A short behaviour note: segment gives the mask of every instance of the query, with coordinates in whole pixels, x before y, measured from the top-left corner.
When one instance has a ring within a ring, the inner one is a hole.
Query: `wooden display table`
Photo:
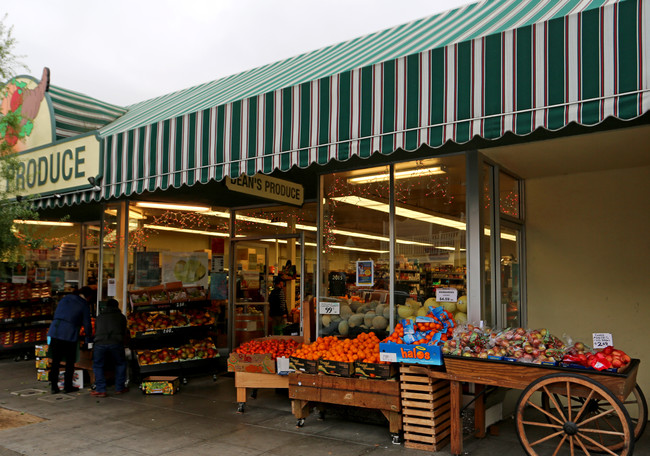
[[[317,375],[297,373],[290,373],[288,377],[289,389],[289,397],[292,401],[292,412],[297,419],[297,426],[302,427],[306,418],[309,414],[310,405],[314,403],[325,403],[375,409],[379,410],[387,419],[389,423],[389,429],[394,443],[399,443],[399,433],[402,428],[400,393],[400,386],[397,380],[379,380],[359,378],[347,378],[323,375]]]
[[[244,411],[248,389],[253,389],[253,397],[256,398],[256,388],[289,388],[289,380],[287,375],[282,375],[267,373],[235,372],[235,380],[236,394],[238,405],[237,413],[243,413]]]

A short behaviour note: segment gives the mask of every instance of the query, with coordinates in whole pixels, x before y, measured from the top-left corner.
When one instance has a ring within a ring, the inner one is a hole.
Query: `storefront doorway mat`
[[[44,421],[45,419],[23,412],[7,409],[0,407],[0,431],[6,429],[15,428]]]
[[[47,391],[42,389],[37,389],[29,388],[31,389],[26,389],[12,392],[11,394],[17,396],[23,397],[36,396],[47,394]]]

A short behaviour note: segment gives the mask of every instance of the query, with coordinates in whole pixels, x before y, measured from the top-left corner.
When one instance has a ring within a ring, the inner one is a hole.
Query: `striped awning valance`
[[[368,157],[375,151],[388,154],[399,148],[413,150],[424,144],[437,148],[449,141],[464,143],[476,136],[494,140],[509,132],[524,136],[540,128],[558,130],[573,122],[593,126],[612,116],[621,119],[634,119],[650,108],[650,0],[586,1],[489,0],[472,6],[475,15],[483,11],[482,22],[467,19],[466,27],[492,31],[484,22],[499,21],[498,31],[362,66],[174,116],[119,131],[109,124],[102,141],[104,183],[100,197],[107,198],[218,180],[226,176],[263,173],[348,159],[352,156]],[[432,27],[457,36],[458,30],[449,26],[453,11],[428,24]],[[509,12],[506,21],[497,12]],[[420,28],[413,38],[427,31]],[[121,122],[131,121],[126,114]],[[403,44],[404,51],[413,48]]]

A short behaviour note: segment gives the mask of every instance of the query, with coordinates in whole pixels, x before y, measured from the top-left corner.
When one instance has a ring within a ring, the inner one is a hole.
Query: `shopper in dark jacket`
[[[274,287],[269,296],[269,309],[270,325],[269,332],[272,333],[274,328],[286,322],[287,312],[285,289],[285,283],[280,276],[276,276],[274,279]]]
[[[125,354],[125,341],[127,337],[127,323],[126,318],[120,310],[118,300],[110,299],[97,317],[95,340],[93,350],[93,369],[95,376],[95,390],[89,394],[96,397],[106,397],[105,361],[109,358],[113,360],[115,368],[115,383],[116,395],[129,392],[125,385],[127,365]]]
[[[94,296],[93,290],[88,287],[82,287],[78,292],[64,296],[58,303],[48,332],[49,344],[49,352],[52,364],[49,374],[52,394],[59,393],[58,381],[61,361],[65,358],[64,391],[68,393],[78,391],[78,387],[73,387],[73,379],[79,341],[80,327],[84,326],[86,342],[90,342],[92,338],[92,329],[89,302]]]

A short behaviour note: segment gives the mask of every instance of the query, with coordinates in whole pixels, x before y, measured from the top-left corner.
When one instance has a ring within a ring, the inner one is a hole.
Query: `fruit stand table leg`
[[[461,395],[462,391],[460,382],[451,380],[450,383],[450,388],[451,430],[451,453],[455,455],[459,455],[463,453],[463,439],[461,413]]]
[[[486,436],[485,417],[485,385],[479,384],[475,384],[475,395],[474,410],[475,432],[475,437],[479,438],[483,438]]]
[[[310,405],[309,401],[296,399],[291,401],[292,407],[292,412],[297,419],[296,427],[303,427],[305,419],[309,414],[309,405]]]
[[[245,387],[237,387],[236,390],[236,396],[238,404],[238,408],[237,412],[239,413],[243,413],[246,401],[247,393],[247,388]]]
[[[401,413],[388,410],[381,410],[381,413],[385,416],[389,423],[389,430],[393,444],[400,444],[401,442],[400,432],[402,429],[402,417]]]

